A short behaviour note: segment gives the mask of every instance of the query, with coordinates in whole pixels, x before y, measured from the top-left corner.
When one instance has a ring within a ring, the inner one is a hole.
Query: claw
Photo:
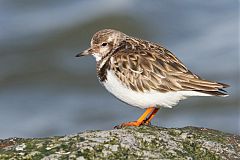
[[[114,127],[114,129],[118,129],[129,126],[138,126],[142,125],[142,123],[137,121],[132,121],[134,122],[129,122],[123,123]]]

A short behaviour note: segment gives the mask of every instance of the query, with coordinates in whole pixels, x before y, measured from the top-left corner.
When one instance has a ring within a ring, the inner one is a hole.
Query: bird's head
[[[123,33],[119,31],[111,29],[103,29],[105,30],[101,30],[94,34],[94,35],[91,40],[91,47],[80,53],[75,56],[78,57],[79,57],[87,55],[93,55],[96,59],[96,61],[98,61],[112,53],[113,49],[118,47],[121,43],[126,37],[127,36]]]

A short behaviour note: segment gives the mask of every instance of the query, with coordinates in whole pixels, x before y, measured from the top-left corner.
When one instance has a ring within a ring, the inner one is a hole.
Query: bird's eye
[[[102,43],[101,46],[107,46],[107,43]]]

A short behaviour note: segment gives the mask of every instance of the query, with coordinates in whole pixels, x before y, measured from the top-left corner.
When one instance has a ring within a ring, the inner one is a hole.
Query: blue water
[[[118,0],[86,1],[69,0],[35,1],[21,0],[17,1],[9,0],[1,0],[0,5],[0,138],[17,137],[41,137],[74,133],[92,129],[111,129],[115,125],[127,121],[135,120],[144,110],[132,107],[119,101],[109,94],[99,83],[96,77],[94,59],[89,57],[81,59],[75,58],[75,54],[88,47],[92,34],[101,29],[106,28],[118,29],[128,34],[163,44],[182,60],[192,71],[207,79],[223,82],[232,85],[228,90],[230,96],[225,98],[211,97],[196,97],[185,100],[172,109],[161,109],[152,124],[167,127],[182,127],[191,125],[196,126],[212,128],[235,134],[240,134],[239,71],[239,2],[234,0],[202,1],[196,1],[182,0],[180,4],[178,0],[166,1],[136,1]]]

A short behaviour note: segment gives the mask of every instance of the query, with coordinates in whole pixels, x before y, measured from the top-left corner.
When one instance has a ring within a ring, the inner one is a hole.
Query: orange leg
[[[149,125],[151,121],[156,114],[158,112],[159,108],[154,108],[153,112],[152,112],[144,122],[144,124]]]
[[[142,117],[139,117],[137,121],[129,122],[127,122],[115,127],[116,128],[121,128],[127,126],[139,126],[143,124],[147,124],[148,125],[158,110],[158,108],[150,107],[148,108],[147,108],[145,112],[140,116]]]

